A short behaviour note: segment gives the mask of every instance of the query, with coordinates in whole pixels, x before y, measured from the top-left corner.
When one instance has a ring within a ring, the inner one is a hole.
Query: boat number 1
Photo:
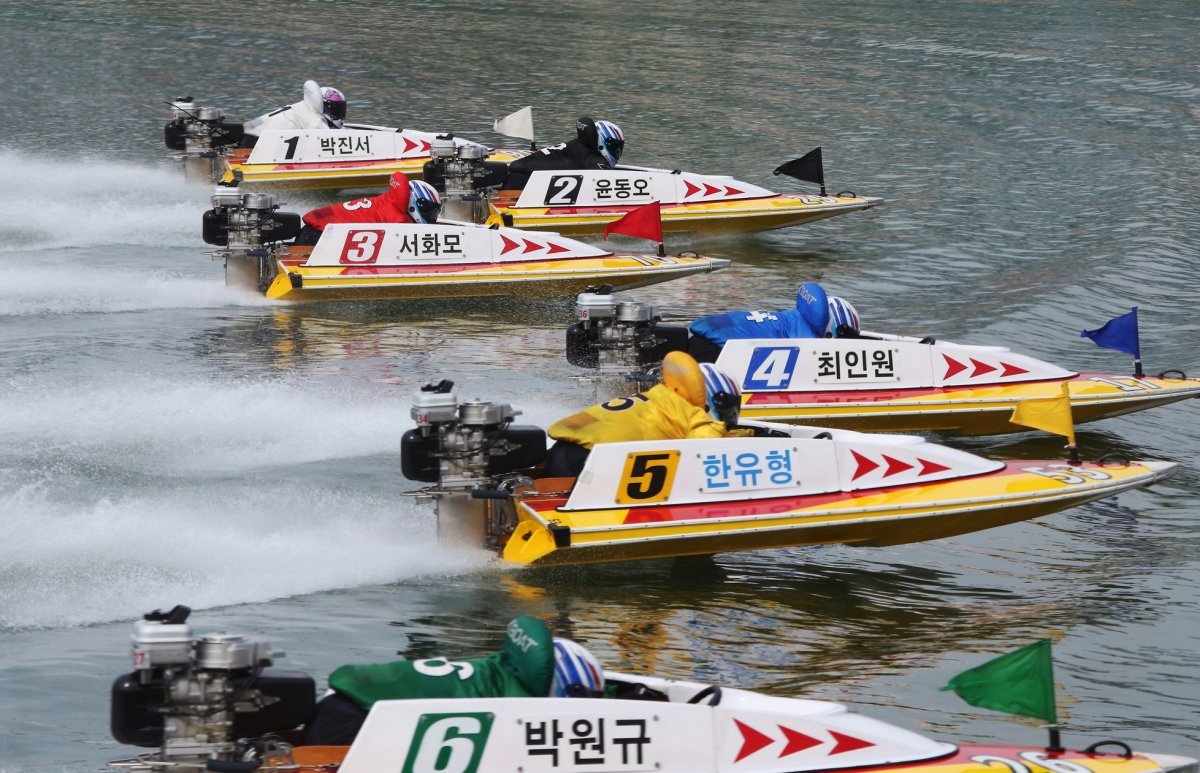
[[[582,175],[557,175],[551,177],[547,189],[547,194],[544,202],[548,205],[570,205],[576,203],[582,184]]]
[[[1022,752],[1018,755],[1022,761],[1012,759],[1004,757],[988,755],[976,755],[969,758],[974,762],[990,766],[994,763],[998,766],[1002,766],[1012,773],[1032,773],[1031,766],[1056,773],[1093,773],[1092,769],[1075,762],[1059,758],[1052,758],[1041,752]]]
[[[1074,466],[1067,464],[1054,464],[1043,467],[1029,467],[1021,468],[1025,471],[1039,475],[1070,485],[1082,484],[1091,481],[1107,480],[1111,479],[1111,475],[1099,470]]]
[[[680,451],[664,451],[662,452],[637,452],[628,454],[617,492],[616,501],[620,504],[637,504],[659,502],[668,500],[680,457]]]

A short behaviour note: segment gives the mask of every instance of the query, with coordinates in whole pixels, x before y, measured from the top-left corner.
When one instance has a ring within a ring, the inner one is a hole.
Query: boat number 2
[[[1110,480],[1112,475],[1096,469],[1090,469],[1064,464],[1053,464],[1042,467],[1024,467],[1024,471],[1039,475],[1070,485],[1082,484],[1091,481]]]
[[[974,762],[990,766],[1002,766],[1012,773],[1032,773],[1031,766],[1056,773],[1093,773],[1092,769],[1073,761],[1057,758],[1052,758],[1041,752],[1022,752],[1018,755],[1022,761],[993,755],[977,755],[969,758]]]
[[[582,185],[582,175],[557,175],[550,178],[544,203],[548,205],[571,205],[576,202]]]
[[[372,229],[370,230],[351,230],[347,232],[346,238],[339,262],[342,264],[361,265],[374,263],[378,258],[383,241],[385,231]]]
[[[639,504],[665,501],[669,497],[680,458],[680,452],[672,450],[655,452],[637,452],[628,454],[621,479],[618,485],[616,499],[619,504]]]

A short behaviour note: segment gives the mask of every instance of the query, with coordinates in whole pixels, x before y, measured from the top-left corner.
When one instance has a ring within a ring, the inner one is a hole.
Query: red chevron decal
[[[721,189],[710,184],[705,183],[704,185],[705,195],[713,195],[721,192]]]
[[[944,465],[926,460],[918,459],[921,465],[921,470],[920,475],[926,475],[938,472],[949,470],[950,468]]]
[[[914,468],[914,465],[902,461],[883,454],[883,459],[887,462],[888,466],[887,470],[882,477],[888,477]]]
[[[519,244],[503,235],[501,237],[504,246],[501,252],[502,255],[507,253],[515,249],[519,248]]]
[[[773,743],[773,739],[734,718],[735,724],[738,728],[742,736],[743,742],[736,758],[735,763]]]
[[[974,365],[974,369],[972,373],[972,377],[977,377],[983,374],[997,370],[995,366],[981,362],[971,357],[970,361]]]
[[[684,180],[685,186],[685,191],[684,198],[689,197],[701,191],[701,189],[687,180]]]
[[[418,147],[419,144],[408,138],[403,138],[404,142],[404,148],[402,152],[407,152],[413,149]]]
[[[431,150],[431,141],[422,141],[421,146],[423,151],[428,152]]]
[[[528,239],[522,239],[525,245],[525,249],[521,252],[526,253],[539,250],[544,249],[544,245],[539,244],[532,242]]]
[[[781,725],[777,726],[785,738],[786,744],[779,756],[780,758],[820,745],[822,741]]]
[[[835,739],[835,746],[828,754],[833,755],[857,750],[870,747],[875,745],[874,743],[846,735],[830,730],[830,735]]]
[[[851,450],[852,455],[857,462],[858,466],[851,480],[855,480],[869,473],[879,467],[879,464],[855,451]]]
[[[1001,365],[1003,369],[1000,377],[1005,377],[1028,373],[1028,370],[1011,364],[1002,362]]]
[[[948,379],[966,369],[966,365],[944,354],[942,355],[946,362],[947,366],[947,370],[943,378]]]
[[[731,196],[733,195],[744,194],[744,191],[734,188],[730,186],[726,186],[725,190],[726,194]]]
[[[549,243],[546,245],[550,255],[563,252],[568,252],[571,250],[569,248],[558,244],[553,243]]]

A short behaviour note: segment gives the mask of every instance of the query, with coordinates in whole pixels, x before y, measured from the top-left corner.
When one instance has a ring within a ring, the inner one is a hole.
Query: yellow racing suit
[[[666,386],[659,384],[642,394],[613,400],[591,407],[560,420],[550,427],[548,434],[554,439],[574,443],[589,450],[598,443],[664,439],[703,438],[723,438],[729,435],[724,423],[713,419],[704,408],[695,406]]]

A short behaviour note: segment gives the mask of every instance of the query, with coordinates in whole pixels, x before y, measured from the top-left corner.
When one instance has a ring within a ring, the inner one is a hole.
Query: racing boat
[[[307,674],[271,668],[275,654],[266,640],[225,633],[194,636],[185,606],[166,613],[155,611],[136,623],[132,639],[133,671],[115,679],[111,699],[112,735],[120,743],[155,750],[111,765],[116,769],[137,771],[188,770],[372,773],[385,770],[473,773],[480,771],[623,771],[769,773],[840,770],[849,773],[886,768],[907,773],[1107,773],[1196,773],[1196,759],[1167,754],[1135,752],[1124,742],[1105,740],[1077,750],[941,742],[861,714],[835,702],[770,696],[749,690],[604,671],[605,698],[474,698],[386,700],[375,702],[351,746],[299,746],[297,728],[313,715],[316,684]]]
[[[439,137],[452,145],[462,156],[479,162],[482,168],[498,168],[500,181],[509,162],[525,154],[521,151],[500,151],[448,134],[363,124],[347,123],[343,129],[264,130],[253,148],[234,148],[243,135],[241,124],[226,122],[223,110],[196,106],[190,97],[172,102],[172,119],[165,127],[165,143],[183,161],[189,176],[227,185],[242,185],[249,189],[302,190],[364,188],[384,189],[392,172],[403,172],[411,179],[420,179],[426,163],[432,159],[432,146]]]
[[[730,261],[691,254],[667,255],[618,254],[551,233],[528,233],[521,230],[442,221],[436,224],[339,223],[326,227],[315,247],[299,247],[285,243],[299,233],[302,219],[295,213],[280,212],[273,196],[263,193],[243,193],[239,188],[218,186],[212,197],[213,208],[203,214],[203,240],[222,248],[213,255],[225,260],[227,284],[252,288],[275,300],[298,301],[367,300],[498,296],[547,297],[574,294],[599,280],[624,290],[727,267]]]
[[[884,200],[877,197],[861,197],[848,190],[830,196],[826,193],[819,148],[807,156],[779,167],[775,174],[793,174],[821,184],[821,195],[780,193],[724,175],[708,175],[682,171],[623,165],[608,170],[534,171],[522,191],[499,191],[489,199],[490,213],[486,222],[528,229],[549,229],[575,236],[601,236],[609,224],[639,207],[655,202],[660,204],[662,232],[727,233],[774,229],[800,225],[876,206]],[[794,173],[796,163],[807,159],[802,172]],[[457,191],[447,190],[452,199]]]
[[[743,389],[743,418],[800,423],[865,431],[944,431],[975,436],[1023,431],[1009,421],[1014,407],[1025,399],[1057,396],[1067,384],[1074,423],[1081,424],[1200,396],[1200,379],[1188,378],[1180,371],[1165,371],[1156,376],[1075,372],[998,346],[970,345],[865,331],[856,339],[746,339],[727,342],[715,363]],[[619,302],[609,293],[592,292],[577,297],[577,319],[567,334],[567,358],[574,364],[610,373],[642,373],[658,364],[667,351],[687,348],[688,332],[685,326],[660,324],[661,318],[651,303]]]
[[[402,471],[407,478],[436,485],[414,493],[436,501],[439,539],[496,549],[506,561],[522,565],[580,564],[837,543],[864,546],[896,545],[954,536],[1033,518],[1153,483],[1171,474],[1177,465],[1163,461],[1060,462],[991,460],[905,435],[884,435],[747,421],[738,425],[754,430],[754,437],[603,443],[593,448],[578,478],[539,478],[535,467],[546,454],[546,434],[541,428],[511,425],[517,413],[508,405],[476,401],[459,404],[448,381],[427,385],[415,398],[411,413],[418,427],[405,433],[402,442]],[[620,411],[621,400],[606,405]]]

